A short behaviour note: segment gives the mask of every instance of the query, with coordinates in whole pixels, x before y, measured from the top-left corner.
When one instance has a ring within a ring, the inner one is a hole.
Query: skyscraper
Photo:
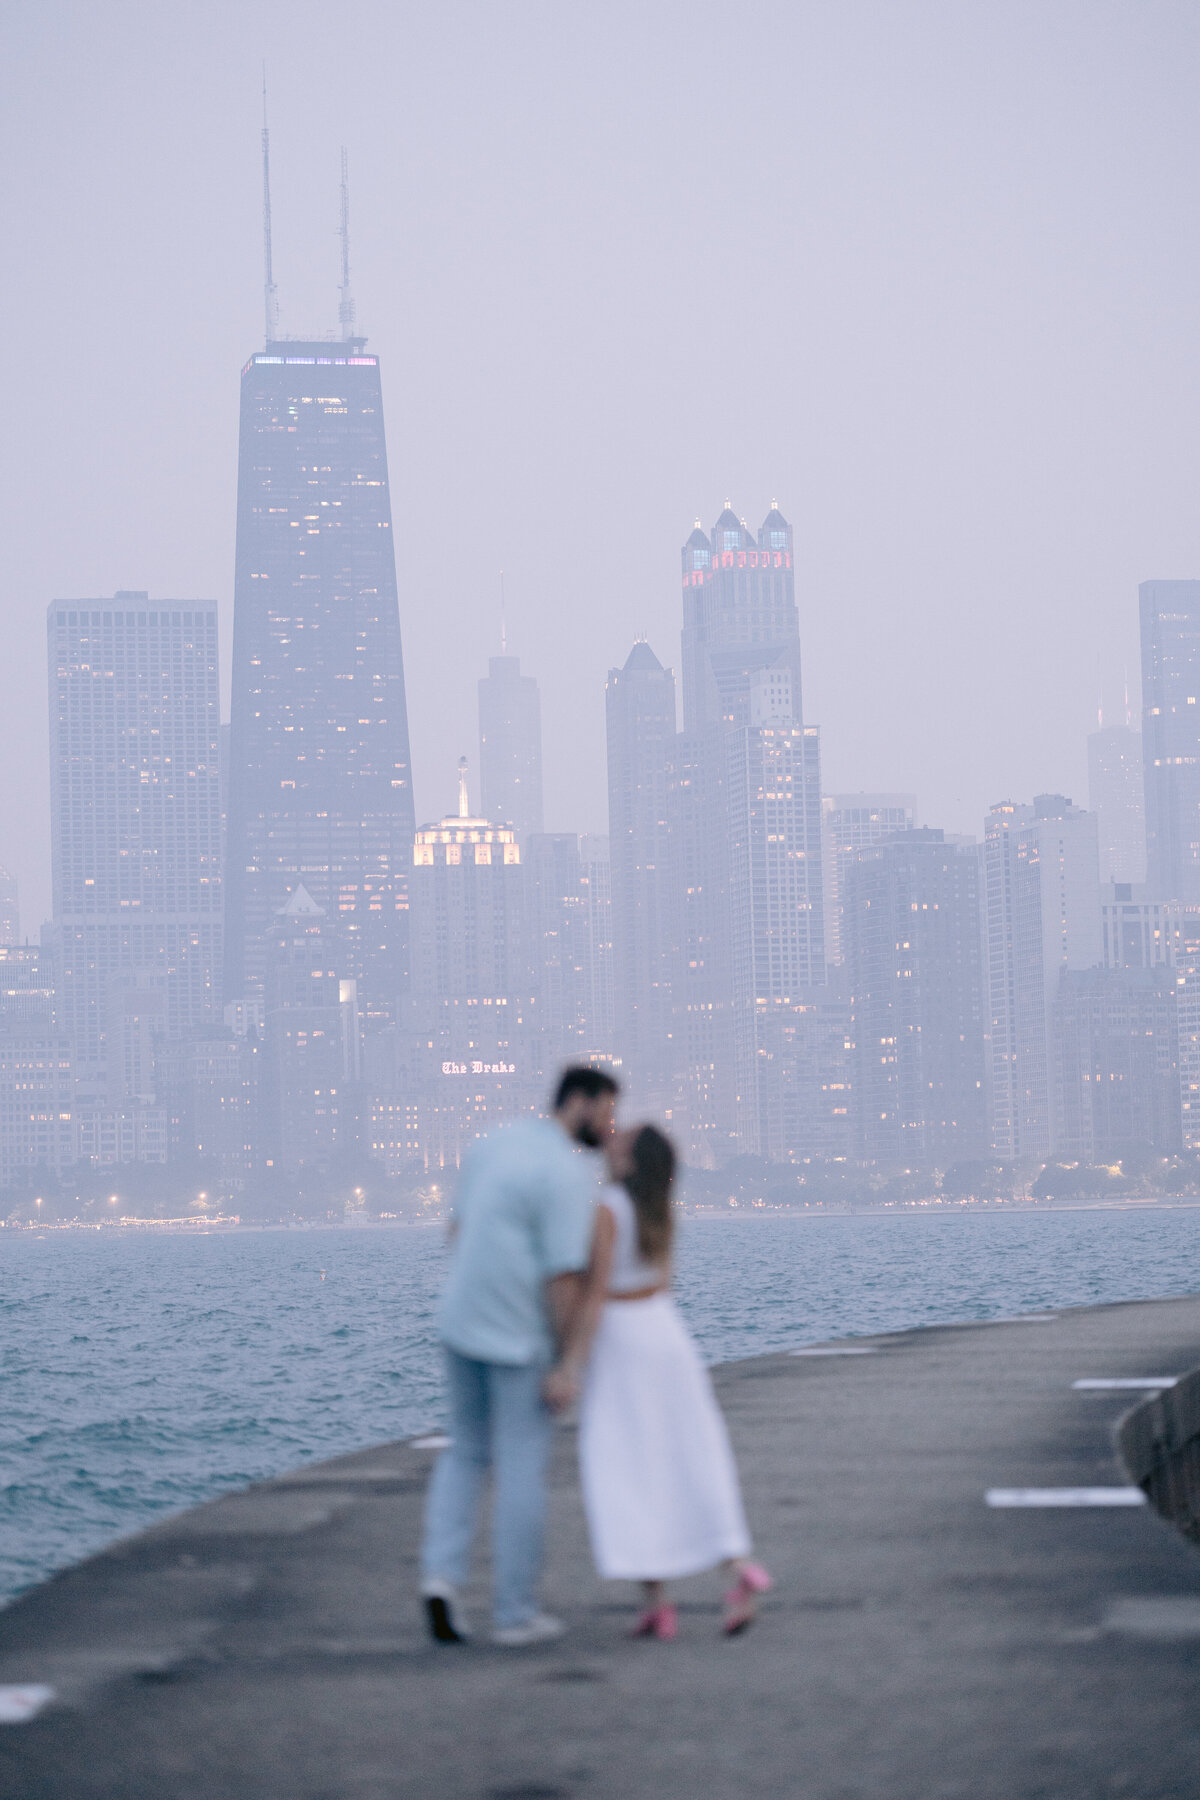
[[[1128,724],[1104,726],[1102,719],[1098,730],[1088,736],[1089,808],[1098,818],[1100,881],[1137,884],[1144,882],[1146,870],[1146,844],[1142,748],[1141,735]]]
[[[454,1166],[473,1138],[497,1122],[544,1104],[543,1031],[532,960],[523,851],[512,825],[470,813],[465,763],[460,765],[459,812],[422,827],[415,835],[411,884],[413,975],[392,1070],[392,1098],[411,1098],[417,1109],[417,1143],[427,1166]]]
[[[844,961],[842,938],[843,891],[847,869],[861,849],[881,842],[898,833],[910,830],[916,825],[916,797],[907,793],[859,793],[826,795],[822,802],[823,836],[823,874],[827,965],[834,968]]]
[[[1061,972],[1099,967],[1102,957],[1096,818],[1059,795],[1041,795],[1029,807],[1003,802],[992,808],[985,822],[984,861],[988,1017],[993,1149],[1006,1160],[1049,1155],[1057,1132],[1053,1017]]]
[[[773,505],[756,537],[728,506],[708,535],[697,525],[682,550],[684,730],[676,752],[675,802],[681,836],[680,1003],[686,1070],[686,1123],[693,1156],[718,1158],[732,1147],[763,1155],[788,1155],[796,1148],[780,1141],[777,1122],[785,1113],[779,1097],[790,1085],[775,1042],[784,1043],[779,1024],[807,987],[826,978],[822,882],[819,735],[802,721],[800,645],[790,524]]]
[[[125,1097],[128,1082],[115,1032],[130,977],[159,987],[165,1032],[177,1037],[211,1015],[219,1000],[221,945],[220,816],[218,772],[218,656],[216,611],[202,602],[152,601],[143,592],[124,592],[107,601],[54,601],[48,611],[53,909],[59,992],[59,1023],[72,1043],[82,1092],[96,1099]]]
[[[843,894],[843,943],[851,987],[853,1032],[857,1053],[856,1092],[860,1155],[885,1167],[920,1161],[943,1163],[983,1156],[987,1140],[978,849],[972,845],[946,844],[943,831],[925,828],[901,833],[878,845],[864,847],[846,867]]]
[[[1192,580],[1145,581],[1139,588],[1142,668],[1144,789],[1148,885],[1153,898],[1200,901],[1200,581]]]
[[[1171,968],[1147,968],[1068,970],[1061,977],[1055,1005],[1056,1062],[1058,1073],[1058,1116],[1055,1148],[1060,1155],[1090,1164],[1113,1161],[1137,1145],[1149,1145],[1166,1154],[1182,1144],[1177,981]]]
[[[610,669],[606,691],[610,862],[611,866],[615,1051],[634,1087],[662,1110],[670,1107],[674,1062],[672,1030],[673,976],[676,945],[676,885],[670,815],[671,770],[676,736],[675,679],[644,641],[635,644],[621,669]]]
[[[226,998],[262,995],[268,943],[278,912],[301,883],[346,945],[335,960],[343,974],[356,979],[368,1019],[392,1017],[407,978],[407,877],[415,826],[379,363],[354,339],[342,343],[275,341],[249,359],[242,373],[227,862]]]
[[[504,655],[489,660],[489,674],[478,683],[481,792],[482,812],[486,817],[511,823],[522,837],[544,831],[543,812],[541,716],[539,689],[534,677],[520,674],[520,658]]]
[[[17,877],[5,869],[0,867],[0,945],[16,945],[20,940],[19,898]]]

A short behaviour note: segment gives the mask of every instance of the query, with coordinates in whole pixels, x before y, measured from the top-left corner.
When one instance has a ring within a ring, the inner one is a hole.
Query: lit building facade
[[[678,937],[679,888],[671,810],[672,766],[677,734],[674,672],[662,665],[646,642],[637,642],[621,668],[609,671],[606,692],[609,840],[611,871],[615,1049],[629,1084],[646,1106],[671,1114],[676,1062],[673,1010]]]
[[[1142,738],[1144,777],[1147,883],[1155,898],[1200,902],[1200,580],[1147,581],[1139,587],[1143,707]]]
[[[544,832],[524,839],[522,852],[526,881],[526,912],[532,974],[541,1017],[543,1067],[548,1071],[567,1063],[610,1062],[613,1056],[612,941],[607,840]]]
[[[362,1033],[356,978],[344,971],[345,941],[327,913],[300,884],[276,914],[266,956],[261,1107],[263,1163],[276,1179],[304,1170],[327,1168],[334,1157],[358,1150],[362,1129]]]
[[[857,1055],[855,1088],[859,1155],[887,1169],[947,1163],[984,1156],[987,1146],[987,1120],[979,857],[975,846],[948,844],[940,830],[914,829],[860,851],[844,872],[843,942],[852,1000],[852,1026]]]
[[[984,922],[992,1147],[1007,1162],[1051,1154],[1056,1136],[1054,1010],[1059,980],[1063,970],[1088,970],[1103,963],[1096,817],[1059,795],[1042,795],[1030,807],[1004,802],[992,808],[984,824]]]
[[[1142,735],[1127,725],[1102,727],[1088,737],[1089,809],[1096,815],[1098,826],[1100,877],[1103,882],[1141,884],[1146,878],[1146,847]]]
[[[800,645],[790,524],[774,505],[756,535],[727,506],[709,534],[697,526],[683,548],[683,732],[675,750],[674,807],[681,842],[676,1019],[684,1069],[682,1116],[691,1155],[701,1162],[721,1161],[732,1151],[787,1159],[797,1151],[778,1122],[787,1116],[779,1098],[791,1080],[777,1047],[788,1039],[780,1022],[807,988],[825,981],[819,734],[802,720]]]
[[[127,592],[106,601],[55,601],[48,610],[51,765],[52,875],[58,1023],[71,1043],[82,1097],[98,1102],[128,1094],[123,1050],[111,1040],[124,982],[131,978],[156,983],[162,995],[162,1032],[177,1037],[212,1016],[219,1004],[222,902],[220,852],[218,645],[216,610],[199,602],[151,601],[145,593]]]
[[[365,1014],[376,1023],[393,1016],[407,979],[407,882],[414,826],[408,731],[379,360],[351,342],[277,342],[250,359],[242,372],[228,827],[225,995],[232,1002],[263,994],[268,946],[277,912],[301,883],[342,939],[337,962],[343,976],[357,980]]]
[[[478,682],[481,797],[482,811],[487,818],[504,820],[514,826],[520,838],[544,831],[541,706],[537,682],[532,676],[521,674],[519,657],[504,655],[489,659],[489,674]]]
[[[545,1049],[529,925],[529,896],[516,828],[470,814],[464,764],[460,765],[459,812],[418,830],[411,849],[412,982],[391,1064],[391,1092],[372,1084],[372,1104],[409,1101],[415,1106],[415,1152],[426,1169],[456,1167],[472,1141],[494,1125],[545,1105]],[[377,1056],[370,1066],[377,1075],[382,1063]]]
[[[823,834],[823,877],[827,966],[833,970],[846,960],[842,942],[843,896],[847,869],[859,851],[914,828],[917,822],[916,798],[909,793],[857,793],[826,795],[822,802]]]
[[[1134,1146],[1149,1145],[1167,1155],[1182,1145],[1177,989],[1174,970],[1160,968],[1065,970],[1061,976],[1054,1007],[1058,1112],[1056,1154],[1088,1164],[1114,1162]]]

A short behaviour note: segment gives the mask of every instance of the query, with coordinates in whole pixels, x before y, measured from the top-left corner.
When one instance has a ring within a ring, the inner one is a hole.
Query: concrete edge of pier
[[[552,1535],[546,1599],[571,1627],[562,1642],[530,1653],[430,1645],[414,1601],[419,1516],[433,1446],[392,1442],[298,1469],[168,1519],[59,1574],[0,1612],[0,1686],[54,1690],[21,1724],[0,1725],[0,1797],[28,1800],[370,1800],[449,1794],[469,1800],[716,1800],[799,1793],[807,1800],[1194,1799],[1200,1732],[1193,1695],[1200,1666],[1200,1556],[1188,1539],[1200,1510],[1200,1296],[887,1334],[749,1359],[713,1371],[737,1451],[758,1548],[779,1584],[747,1638],[722,1641],[718,1579],[681,1583],[681,1639],[672,1646],[630,1644],[623,1634],[634,1596],[593,1576],[574,1479],[572,1430],[561,1432],[552,1485]],[[467,1599],[486,1626],[484,1572]]]

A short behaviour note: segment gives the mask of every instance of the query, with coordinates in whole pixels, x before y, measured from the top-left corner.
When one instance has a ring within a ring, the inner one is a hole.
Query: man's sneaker
[[[434,1640],[443,1643],[465,1643],[469,1637],[466,1621],[459,1607],[455,1589],[451,1584],[439,1578],[429,1578],[422,1583],[421,1592],[429,1628]]]
[[[530,1619],[518,1625],[496,1628],[492,1634],[492,1644],[502,1647],[526,1647],[554,1640],[562,1636],[566,1628],[562,1621],[542,1613],[537,1613]]]

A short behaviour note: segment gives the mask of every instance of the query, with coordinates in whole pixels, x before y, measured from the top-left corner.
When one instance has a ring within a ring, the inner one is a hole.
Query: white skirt
[[[664,1292],[638,1301],[608,1301],[596,1336],[581,1398],[579,1445],[582,1489],[596,1567],[603,1578],[652,1580],[682,1577],[749,1553],[750,1545],[731,1448],[709,1377],[671,1296]]]

